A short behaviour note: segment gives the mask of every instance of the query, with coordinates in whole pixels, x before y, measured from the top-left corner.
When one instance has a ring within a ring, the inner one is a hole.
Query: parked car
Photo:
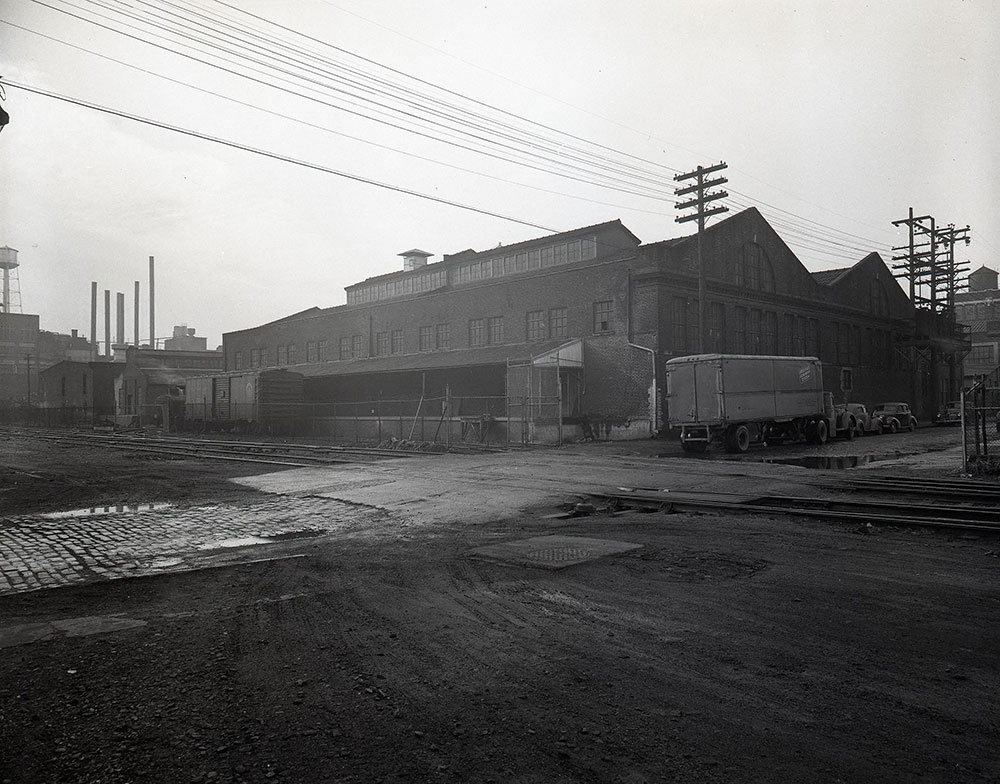
[[[962,414],[960,401],[951,401],[942,406],[939,410],[935,418],[935,424],[939,425],[956,424],[961,424]]]
[[[841,407],[854,419],[855,425],[855,435],[862,435],[874,434],[879,435],[883,432],[883,423],[881,417],[873,414],[868,411],[865,405],[856,403],[849,403]]]
[[[881,418],[884,430],[894,433],[902,429],[913,431],[917,425],[917,419],[913,416],[908,404],[900,402],[882,403],[874,406],[872,414]]]

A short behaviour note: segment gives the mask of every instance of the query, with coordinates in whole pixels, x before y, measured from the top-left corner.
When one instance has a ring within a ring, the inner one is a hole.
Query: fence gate
[[[562,422],[561,389],[558,363],[551,365],[540,365],[531,359],[523,360],[508,360],[506,384],[508,442],[526,446],[534,443],[562,443]]]
[[[982,378],[961,396],[962,414],[964,465],[964,473],[983,474],[1000,474],[1000,367]]]

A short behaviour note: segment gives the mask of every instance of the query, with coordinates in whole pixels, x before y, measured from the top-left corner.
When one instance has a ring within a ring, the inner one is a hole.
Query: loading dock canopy
[[[563,368],[574,367],[583,368],[583,347],[582,340],[574,340],[565,343],[553,349],[532,356],[532,365],[537,366],[558,366]]]
[[[528,344],[510,344],[469,349],[442,350],[400,355],[383,356],[287,366],[287,368],[311,378],[441,369],[451,369],[486,366],[504,366],[511,360],[530,361],[537,365],[557,365],[564,367],[583,367],[582,341],[551,340]]]

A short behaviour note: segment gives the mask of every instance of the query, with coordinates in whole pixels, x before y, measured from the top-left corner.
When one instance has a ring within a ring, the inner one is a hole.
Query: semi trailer
[[[840,433],[849,438],[854,436],[855,426],[848,412],[835,412],[832,394],[824,392],[821,361],[814,357],[703,354],[674,358],[666,363],[668,421],[671,428],[680,428],[681,447],[687,452],[705,452],[714,444],[721,444],[728,452],[745,453],[753,443],[778,443],[800,441],[823,443],[832,435]]]

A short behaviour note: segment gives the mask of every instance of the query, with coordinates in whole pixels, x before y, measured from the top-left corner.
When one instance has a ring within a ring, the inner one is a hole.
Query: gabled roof
[[[814,280],[822,285],[831,285],[842,279],[846,274],[850,272],[852,268],[842,268],[812,272],[810,274]]]
[[[491,257],[495,255],[515,252],[528,247],[594,233],[609,229],[616,229],[625,233],[630,241],[637,247],[642,242],[619,219],[615,220],[558,233],[546,235],[508,245],[496,247],[481,251],[464,250],[454,254],[445,254],[442,261],[429,264],[415,271],[405,270],[397,270],[370,277],[345,287],[346,292],[360,286],[405,275],[411,275],[415,272],[425,272],[448,268],[451,262],[476,256]]]

